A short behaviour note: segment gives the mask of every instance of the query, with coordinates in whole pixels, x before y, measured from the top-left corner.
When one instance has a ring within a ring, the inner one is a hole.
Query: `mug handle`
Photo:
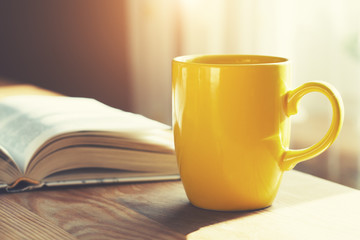
[[[288,117],[297,113],[298,109],[297,109],[299,101],[303,96],[311,92],[318,92],[324,94],[329,100],[331,104],[332,108],[332,121],[329,129],[324,137],[317,143],[307,148],[296,150],[289,149],[285,151],[284,155],[280,164],[281,170],[290,170],[295,167],[296,164],[314,157],[322,153],[334,142],[338,135],[342,126],[344,117],[343,104],[341,96],[335,88],[329,84],[324,82],[308,82],[295,89],[290,91],[286,93],[285,98],[285,111]]]

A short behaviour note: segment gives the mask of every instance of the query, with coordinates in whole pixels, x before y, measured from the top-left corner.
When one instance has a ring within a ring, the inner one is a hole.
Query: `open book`
[[[0,101],[0,188],[5,188],[9,191],[19,191],[45,186],[52,186],[109,182],[117,182],[179,179],[170,126],[166,125],[139,115],[113,108],[92,99],[57,96],[11,96]]]

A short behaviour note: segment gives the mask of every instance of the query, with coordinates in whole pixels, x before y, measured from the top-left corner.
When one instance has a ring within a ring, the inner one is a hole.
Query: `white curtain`
[[[135,112],[142,114],[162,122],[169,124],[171,123],[171,60],[177,53],[177,47],[178,43],[176,25],[177,27],[177,6],[176,1],[158,0],[127,0],[128,11],[127,12],[128,24],[129,60],[131,68],[132,100]]]
[[[293,81],[295,86],[307,81],[318,80],[326,81],[335,85],[341,93],[347,106],[347,114],[356,120],[359,111],[358,96],[360,72],[360,2],[356,0],[255,0],[251,1],[245,0],[128,0],[128,7],[130,54],[130,60],[132,67],[132,76],[135,107],[139,112],[156,118],[162,121],[170,123],[170,77],[171,59],[177,55],[204,53],[232,53],[278,55],[290,58],[294,64]],[[318,114],[323,113],[324,106],[312,104],[308,107]]]

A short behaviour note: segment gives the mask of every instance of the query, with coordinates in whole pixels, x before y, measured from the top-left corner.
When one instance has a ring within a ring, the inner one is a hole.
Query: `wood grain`
[[[30,239],[43,240],[54,239],[76,239],[70,234],[65,231],[52,223],[40,217],[32,212],[17,204],[13,201],[0,198],[0,239],[4,240],[9,239]]]
[[[88,187],[68,189],[60,189],[12,194],[8,194],[1,196],[19,204],[59,227],[70,233],[78,239],[183,239],[183,236],[174,232],[150,219],[124,206],[103,194],[99,191],[104,187],[96,186],[98,187]],[[104,188],[114,192],[116,186],[105,186]]]
[[[56,226],[64,230],[79,239],[281,239],[324,239],[328,240],[347,239],[360,239],[360,191],[329,182],[312,176],[295,171],[287,172],[276,200],[271,207],[257,211],[241,212],[224,212],[210,211],[197,208],[190,204],[179,181],[93,186],[70,188],[61,188],[22,193],[0,195],[0,198],[18,204]]]
[[[278,196],[272,207],[256,211],[244,212],[223,212],[209,211],[197,208],[188,203],[180,183],[157,183],[157,187],[152,188],[146,184],[131,186],[125,186],[127,194],[120,198],[121,203],[170,228],[187,236],[187,239],[339,239],[339,236],[345,236],[349,239],[360,239],[360,206],[360,192],[356,190],[336,184],[295,171],[286,173]]]

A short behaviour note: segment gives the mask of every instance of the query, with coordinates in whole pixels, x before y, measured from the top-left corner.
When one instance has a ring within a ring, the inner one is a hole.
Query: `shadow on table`
[[[333,196],[350,192],[352,189],[325,181],[317,178],[312,181],[308,181],[309,176],[294,172],[291,178],[287,179],[282,185],[277,198],[272,206],[261,210],[251,211],[228,212],[204,210],[196,207],[190,204],[180,182],[175,182],[163,183],[148,185],[145,183],[141,184],[131,185],[125,190],[123,185],[122,189],[128,193],[115,200],[135,211],[168,227],[173,230],[183,234],[189,234],[203,227],[234,219],[242,218],[251,215],[259,214],[265,211],[272,211],[287,207],[291,207],[313,201],[319,200]]]
[[[123,195],[122,197],[117,199],[117,201],[129,208],[175,231],[186,235],[206,226],[247,216],[252,215],[265,210],[249,211],[229,212],[205,210],[194,206],[189,202],[182,188],[181,184],[177,183],[170,183],[166,185],[159,185],[160,187],[155,188],[150,192],[148,188],[144,187],[147,184],[137,185],[139,188],[130,194]]]

